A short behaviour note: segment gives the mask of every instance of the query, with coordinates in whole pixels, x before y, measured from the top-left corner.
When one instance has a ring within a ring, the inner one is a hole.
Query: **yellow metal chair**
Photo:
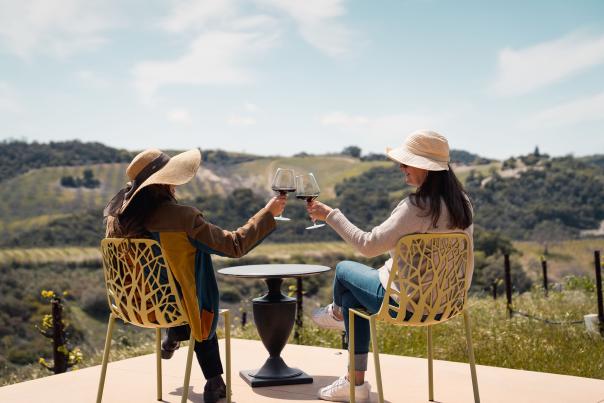
[[[416,234],[403,237],[398,243],[382,306],[376,315],[359,309],[349,309],[349,379],[354,381],[354,320],[356,315],[369,320],[379,399],[380,403],[384,403],[376,329],[376,320],[400,326],[427,326],[429,394],[429,401],[434,401],[433,384],[433,365],[432,326],[446,321],[462,313],[464,318],[467,345],[475,403],[480,403],[471,334],[470,316],[466,309],[467,295],[466,281],[468,277],[469,260],[471,243],[469,237],[464,233],[442,233],[438,234]],[[354,391],[354,382],[350,382],[350,390],[351,402],[355,402]],[[408,312],[413,312],[412,316],[406,318]],[[395,301],[395,306],[390,303],[391,298]]]
[[[102,367],[97,396],[97,403],[101,403],[115,317],[139,327],[156,328],[157,400],[162,400],[161,341],[161,329],[187,324],[188,318],[183,308],[174,278],[164,258],[160,244],[150,239],[136,239],[108,238],[101,241],[101,247],[110,313],[102,363]],[[226,374],[227,402],[231,402],[230,312],[226,309],[219,312],[224,316],[226,347]],[[187,401],[195,339],[190,335],[182,397],[182,403]]]

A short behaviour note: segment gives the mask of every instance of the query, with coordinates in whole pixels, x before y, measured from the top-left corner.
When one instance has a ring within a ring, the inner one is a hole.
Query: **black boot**
[[[203,397],[204,403],[213,403],[217,402],[221,398],[226,398],[226,386],[220,374],[207,380],[204,388]]]
[[[179,348],[181,342],[172,340],[167,335],[162,339],[161,348],[161,355],[162,359],[171,359],[175,351]]]

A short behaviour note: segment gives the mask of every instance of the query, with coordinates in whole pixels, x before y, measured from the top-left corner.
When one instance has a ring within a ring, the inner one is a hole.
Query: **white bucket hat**
[[[449,170],[449,163],[450,159],[448,142],[446,138],[440,134],[433,131],[425,130],[419,130],[410,134],[401,146],[394,148],[387,148],[386,153],[389,158],[397,163],[406,165],[431,171],[436,171]]]

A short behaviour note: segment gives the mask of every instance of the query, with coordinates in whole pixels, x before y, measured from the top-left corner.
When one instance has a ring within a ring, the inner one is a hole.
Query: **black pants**
[[[223,374],[223,369],[220,358],[218,340],[216,334],[211,338],[201,342],[195,341],[194,350],[199,364],[205,378],[209,379],[219,375]],[[172,341],[187,341],[190,337],[190,327],[186,325],[169,328],[168,327],[167,334],[168,339]]]

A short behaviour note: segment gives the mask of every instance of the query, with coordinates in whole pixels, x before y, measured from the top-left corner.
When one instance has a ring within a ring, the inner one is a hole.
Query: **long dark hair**
[[[418,188],[416,192],[410,195],[411,202],[416,206],[427,211],[426,216],[432,218],[432,227],[436,226],[441,214],[441,199],[443,200],[449,213],[449,219],[448,228],[451,229],[457,228],[464,229],[470,226],[473,222],[471,202],[464,190],[462,185],[455,175],[450,165],[449,170],[437,171],[429,171],[422,185]]]
[[[128,206],[125,211],[118,215],[113,222],[113,232],[115,237],[132,238],[147,238],[151,235],[144,226],[145,221],[161,203],[168,201],[176,201],[170,190],[169,185],[154,184],[146,187],[140,190]]]

